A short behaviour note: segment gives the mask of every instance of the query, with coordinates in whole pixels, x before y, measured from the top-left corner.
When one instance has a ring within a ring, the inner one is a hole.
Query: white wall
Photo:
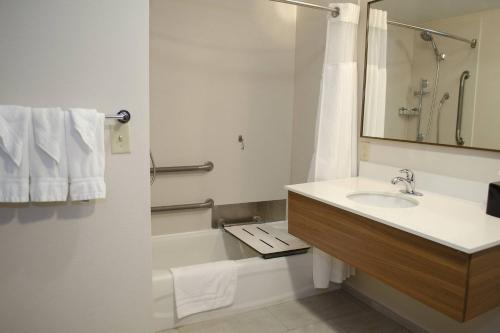
[[[483,182],[489,182],[499,179],[500,161],[500,153],[485,152],[456,148],[437,147],[428,145],[399,143],[387,141],[362,139],[361,141],[369,142],[369,161],[399,167],[407,167],[438,174]],[[363,273],[358,271],[357,276],[349,280],[349,285],[372,298],[396,312],[432,332],[494,332],[498,327],[499,309],[492,311],[464,325],[459,324],[452,320],[410,298]],[[314,117],[317,104],[317,95],[322,63],[313,57],[310,66],[302,66],[303,70],[309,72],[296,77],[296,86],[300,85],[303,89],[295,95],[296,105],[301,105],[301,121],[305,124],[314,126],[314,121],[308,118]],[[297,54],[304,52],[321,57],[323,50],[321,44],[314,42],[307,42],[316,39],[323,41],[326,25],[311,21],[315,19],[301,21],[302,15],[316,15],[302,13],[310,9],[299,9],[297,27]],[[314,129],[308,128],[294,134],[292,173],[292,183],[305,181],[307,177],[307,168],[313,148]],[[359,44],[358,57],[360,81],[359,105],[361,105],[362,77],[363,73],[366,11],[367,0],[361,0],[362,9],[358,37]],[[323,14],[318,14],[317,20],[324,20]],[[301,51],[302,47],[315,48]],[[321,0],[314,3],[326,3]]]
[[[294,83],[295,20],[296,8],[288,5],[258,0],[152,0],[151,5],[151,144],[158,166],[199,164],[209,160],[215,163],[214,171],[205,174],[159,175],[152,189],[152,201],[154,205],[164,205],[201,202],[210,197],[219,205],[246,202],[283,199],[287,196],[283,188],[289,181]],[[167,233],[210,228],[211,215],[209,210],[153,215],[153,234]],[[237,139],[240,133],[245,139],[245,150],[241,150]]]
[[[0,4],[0,103],[34,106],[77,106],[95,108],[102,112],[113,113],[124,107],[132,112],[131,130],[132,155],[111,155],[106,141],[107,158],[106,179],[108,190],[107,199],[95,202],[36,206],[0,206],[0,332],[68,333],[150,332],[151,311],[151,249],[149,215],[148,152],[149,142],[148,79],[148,0],[71,1],[57,0],[38,1],[24,0],[2,0]]]

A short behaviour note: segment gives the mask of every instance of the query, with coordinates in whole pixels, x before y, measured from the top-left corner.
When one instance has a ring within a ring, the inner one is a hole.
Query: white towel
[[[30,190],[31,201],[36,202],[45,202],[66,201],[68,194],[68,165],[66,151],[66,145],[64,125],[64,113],[62,109],[58,108],[32,108],[32,127],[30,145],[30,175],[31,179]]]
[[[71,109],[65,115],[66,140],[67,146],[69,181],[69,195],[71,200],[78,201],[98,199],[106,198],[106,186],[104,180],[105,159],[104,140],[104,115],[99,113],[95,110],[83,109]]]
[[[174,281],[174,290],[177,315],[179,319],[192,314],[215,309],[231,305],[233,303],[237,285],[237,264],[233,261],[220,261],[171,269]]]
[[[29,202],[29,147],[28,143],[29,137],[31,112],[29,108],[17,106],[0,106],[0,202]]]

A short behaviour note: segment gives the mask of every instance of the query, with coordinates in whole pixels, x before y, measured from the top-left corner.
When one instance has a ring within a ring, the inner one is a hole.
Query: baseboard
[[[357,290],[345,284],[342,284],[342,289],[360,301],[364,303],[370,307],[374,310],[393,320],[403,326],[409,330],[414,333],[430,333],[424,329],[413,322],[412,322],[401,316],[392,310]]]

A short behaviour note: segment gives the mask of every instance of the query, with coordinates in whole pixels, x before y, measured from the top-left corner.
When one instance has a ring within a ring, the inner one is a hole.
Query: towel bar
[[[214,200],[210,198],[203,202],[204,203],[184,204],[177,205],[163,206],[151,207],[151,213],[165,212],[183,210],[204,209],[214,208]]]

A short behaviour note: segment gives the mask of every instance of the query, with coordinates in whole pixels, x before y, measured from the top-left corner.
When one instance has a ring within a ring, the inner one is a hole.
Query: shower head
[[[433,38],[432,34],[428,31],[422,31],[420,35],[423,40],[426,41],[432,41],[433,39]]]
[[[434,38],[431,32],[427,31],[422,31],[420,35],[420,36],[424,41],[431,42],[436,58],[438,61],[442,61],[445,60],[446,56],[444,53],[440,53],[440,52],[434,40]]]

